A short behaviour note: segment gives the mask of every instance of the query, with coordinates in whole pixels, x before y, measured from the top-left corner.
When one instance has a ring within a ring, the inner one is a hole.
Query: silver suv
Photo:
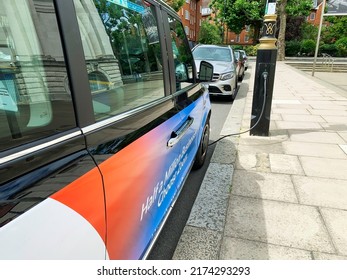
[[[232,48],[229,46],[211,45],[207,45],[201,44],[193,48],[193,54],[197,70],[199,69],[201,61],[206,61],[212,64],[214,68],[214,70],[212,82],[209,82],[209,91],[210,95],[218,95],[229,96],[231,100],[234,100],[237,90],[238,77],[237,72],[238,71],[234,53]]]

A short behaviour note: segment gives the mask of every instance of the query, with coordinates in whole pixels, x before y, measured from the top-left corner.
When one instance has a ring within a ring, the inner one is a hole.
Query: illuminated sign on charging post
[[[267,4],[266,5],[265,14],[267,15],[276,14],[276,0],[268,0]]]

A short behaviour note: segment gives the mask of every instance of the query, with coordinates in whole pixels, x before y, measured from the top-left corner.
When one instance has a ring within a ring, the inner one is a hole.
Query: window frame
[[[153,16],[155,17],[159,40],[159,44],[161,51],[162,72],[162,76],[160,80],[162,82],[163,94],[157,98],[153,98],[153,100],[130,108],[125,110],[121,110],[118,114],[111,114],[102,118],[97,118],[94,111],[94,107],[92,110],[94,118],[96,118],[94,122],[88,125],[92,125],[95,123],[112,123],[112,119],[117,120],[117,121],[130,115],[145,109],[147,107],[161,102],[161,99],[168,96],[170,91],[169,83],[167,62],[166,47],[165,40],[163,35],[162,26],[160,23],[162,21],[161,16],[161,11],[160,7],[157,2],[149,1],[145,1],[152,5]],[[83,42],[82,44],[82,49],[83,63],[82,67],[86,68],[87,74],[89,76],[88,69],[88,64],[90,64],[85,57],[85,54],[83,48]],[[93,102],[93,91],[91,93],[89,79],[88,82],[88,90],[86,90],[91,97],[91,102]],[[79,34],[79,39],[82,43],[83,34],[81,34],[79,25],[77,23]],[[94,34],[98,37],[99,37],[99,34]],[[122,72],[118,73],[123,76]],[[73,4],[75,0],[71,0]],[[115,52],[112,54],[116,56]],[[75,12],[74,15],[76,17]]]
[[[78,131],[78,124],[73,97],[72,95],[69,104],[71,105],[69,113],[73,116],[73,124],[68,128],[63,130],[53,126],[51,131],[56,133],[47,133],[46,130],[42,133],[39,126],[35,127],[31,129],[32,133],[43,134],[42,136],[33,138],[24,136],[23,141],[19,141],[1,151],[0,152],[0,164],[19,158],[26,155],[43,149],[60,141],[59,139],[66,139],[66,135],[70,134],[71,131],[74,136],[77,129]],[[67,58],[65,53],[62,30],[60,25],[59,16],[59,12],[57,8],[57,0],[51,0],[50,4],[52,4],[54,9],[53,18],[54,16],[54,25],[56,25],[59,33],[56,40],[60,41],[61,49],[61,54],[64,58],[64,68],[66,75],[65,80],[61,86],[66,88],[66,94],[71,94],[70,90],[67,87],[71,79],[69,73],[70,72]],[[55,115],[55,108],[49,101],[49,95],[54,92],[48,91],[44,93],[47,98],[47,102],[49,102],[52,107],[52,114]],[[39,60],[39,67],[44,67],[44,60]],[[39,29],[36,34],[39,37],[41,31]],[[55,119],[52,119],[50,123],[54,123]],[[42,125],[42,128],[45,129],[46,125]],[[44,71],[46,75],[49,72]],[[41,44],[39,47],[44,48]],[[30,102],[27,106],[31,106]],[[66,124],[61,122],[60,122],[60,124]],[[29,8],[33,10],[33,7]],[[33,20],[35,22],[34,17]]]
[[[88,109],[86,104],[86,109],[81,106],[79,116],[77,112],[75,99],[73,94],[71,94],[76,126],[66,130],[34,140],[12,147],[4,151],[0,152],[0,160],[1,170],[6,171],[5,173],[1,173],[0,179],[0,184],[18,178],[24,174],[76,152],[85,149],[85,141],[79,126],[86,122],[86,118]],[[70,89],[72,90],[73,86],[71,70],[78,59],[78,41],[72,31],[73,20],[74,18],[71,14],[71,1],[60,1],[52,0],[55,11],[56,20],[58,27],[62,48],[67,75],[70,82]],[[79,74],[79,81],[83,80],[83,72]],[[66,40],[71,41],[66,45]],[[78,87],[83,89],[83,84]],[[69,34],[64,34],[65,31]],[[69,50],[68,55],[66,50]],[[82,114],[86,116],[81,117]]]
[[[179,21],[182,26],[184,31],[185,31],[185,27],[183,23],[176,12],[174,15],[171,11],[166,11],[166,7],[163,7],[162,11],[162,15],[163,19],[167,19],[170,17],[172,17]],[[196,67],[194,62],[193,60],[192,66],[192,70],[193,78],[191,82],[192,84],[189,86],[181,90],[185,91],[191,87],[195,87],[197,72]],[[170,28],[168,20],[162,20],[165,34],[166,39],[167,38],[171,38],[171,35]],[[171,94],[175,96],[176,90],[176,78],[174,75],[170,75]],[[168,62],[169,60],[169,66],[172,70],[172,73],[176,72],[174,70],[175,66],[173,57],[169,57]],[[171,41],[167,40],[166,42],[167,44],[166,48],[167,46],[168,53],[173,53],[173,51]],[[184,40],[184,44],[190,49],[189,44],[188,37],[187,33]]]

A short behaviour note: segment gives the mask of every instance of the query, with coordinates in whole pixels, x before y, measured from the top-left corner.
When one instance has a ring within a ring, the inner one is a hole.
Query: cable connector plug
[[[262,75],[265,80],[267,80],[268,74],[269,73],[265,71],[265,73],[264,71]]]

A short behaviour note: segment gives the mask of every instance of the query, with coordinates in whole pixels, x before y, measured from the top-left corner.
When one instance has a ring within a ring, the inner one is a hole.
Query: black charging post
[[[255,78],[253,96],[251,119],[251,126],[250,135],[265,136],[269,135],[270,118],[272,101],[273,89],[276,65],[277,51],[275,34],[276,32],[276,0],[268,0],[266,7],[266,10],[263,23],[263,29],[262,36],[260,39],[260,44],[257,51]]]

